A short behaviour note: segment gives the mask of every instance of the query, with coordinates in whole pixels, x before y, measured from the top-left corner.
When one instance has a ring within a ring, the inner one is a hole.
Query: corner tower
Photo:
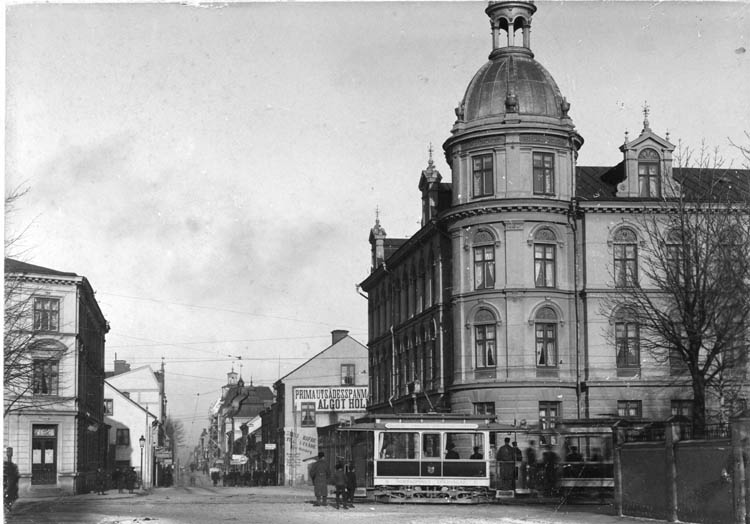
[[[486,9],[492,31],[492,48],[487,62],[474,74],[456,111],[457,118],[443,147],[452,175],[452,206],[441,217],[452,242],[453,351],[449,391],[452,411],[472,413],[491,405],[500,420],[531,418],[546,409],[558,416],[561,405],[575,406],[579,367],[576,327],[575,220],[571,213],[575,187],[576,155],[583,142],[569,115],[570,106],[552,76],[534,57],[531,47],[531,20],[537,9],[531,0],[491,1]]]
[[[448,140],[444,144],[446,159],[452,169],[454,188],[454,205],[467,204],[482,198],[511,198],[542,197],[568,200],[571,196],[576,153],[583,143],[568,114],[570,107],[551,75],[534,57],[530,47],[532,15],[537,11],[534,3],[527,1],[499,1],[490,3],[485,11],[489,17],[492,31],[492,49],[488,60],[474,76],[455,112],[457,117]],[[493,157],[472,160],[473,153],[481,151]],[[535,148],[552,156],[539,155],[536,159],[532,153]]]

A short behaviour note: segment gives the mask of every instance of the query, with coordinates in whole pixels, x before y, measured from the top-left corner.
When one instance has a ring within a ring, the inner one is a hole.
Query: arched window
[[[542,368],[557,367],[557,316],[554,310],[549,307],[543,307],[536,313],[535,320],[536,366]]]
[[[637,266],[637,237],[634,231],[629,228],[620,228],[615,232],[613,240],[614,248],[614,279],[616,287],[629,287],[636,286],[638,281]]]
[[[475,355],[477,368],[488,368],[496,366],[496,320],[494,314],[490,311],[486,309],[480,309],[476,314],[474,320],[475,342]]]
[[[635,316],[632,310],[628,308],[621,308],[616,312],[614,321],[615,333],[616,360],[618,372],[621,370],[630,370],[637,371],[640,367],[640,350],[639,327]]]
[[[534,236],[534,265],[535,287],[556,287],[556,281],[555,246],[556,239],[554,233],[548,229],[544,228],[538,230]]]
[[[495,259],[494,240],[490,233],[486,231],[479,231],[474,238],[474,246],[473,250],[474,262],[474,289],[490,289],[494,288],[495,282]]]
[[[660,196],[660,157],[654,149],[648,148],[641,151],[638,156],[638,168],[639,196],[643,198],[651,198]]]

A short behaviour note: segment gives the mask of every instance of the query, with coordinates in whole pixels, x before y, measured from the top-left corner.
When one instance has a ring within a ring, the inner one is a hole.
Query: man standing
[[[96,472],[95,477],[96,488],[97,494],[104,495],[106,491],[106,473],[102,467],[98,467]]]
[[[504,438],[504,445],[498,449],[497,458],[499,465],[500,489],[506,491],[514,489],[514,484],[515,462],[516,454],[514,449],[510,444],[510,438]]]
[[[330,469],[325,457],[325,453],[321,450],[318,454],[318,460],[310,467],[310,475],[314,485],[314,492],[316,499],[314,506],[327,506],[328,480],[330,476]]]

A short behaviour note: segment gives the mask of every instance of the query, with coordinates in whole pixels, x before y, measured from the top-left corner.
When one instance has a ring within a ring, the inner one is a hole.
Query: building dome
[[[510,112],[516,113],[520,116],[529,115],[558,118],[566,116],[564,109],[566,104],[556,83],[547,70],[533,58],[533,54],[526,48],[506,48],[494,52],[487,63],[479,69],[469,84],[461,105],[464,123],[491,117],[501,117]]]

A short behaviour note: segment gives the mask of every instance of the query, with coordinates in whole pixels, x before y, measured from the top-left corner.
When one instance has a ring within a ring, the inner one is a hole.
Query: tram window
[[[414,459],[419,457],[419,434],[412,432],[396,432],[392,433],[380,433],[380,459]]]
[[[483,434],[471,433],[446,433],[446,458],[456,458],[466,459],[472,455],[474,447],[479,447],[482,453],[485,447],[484,438]],[[449,450],[453,451],[448,455]],[[456,457],[455,454],[459,455]]]
[[[439,458],[440,456],[441,445],[440,444],[440,434],[425,433],[423,436],[423,442],[424,458]]]

